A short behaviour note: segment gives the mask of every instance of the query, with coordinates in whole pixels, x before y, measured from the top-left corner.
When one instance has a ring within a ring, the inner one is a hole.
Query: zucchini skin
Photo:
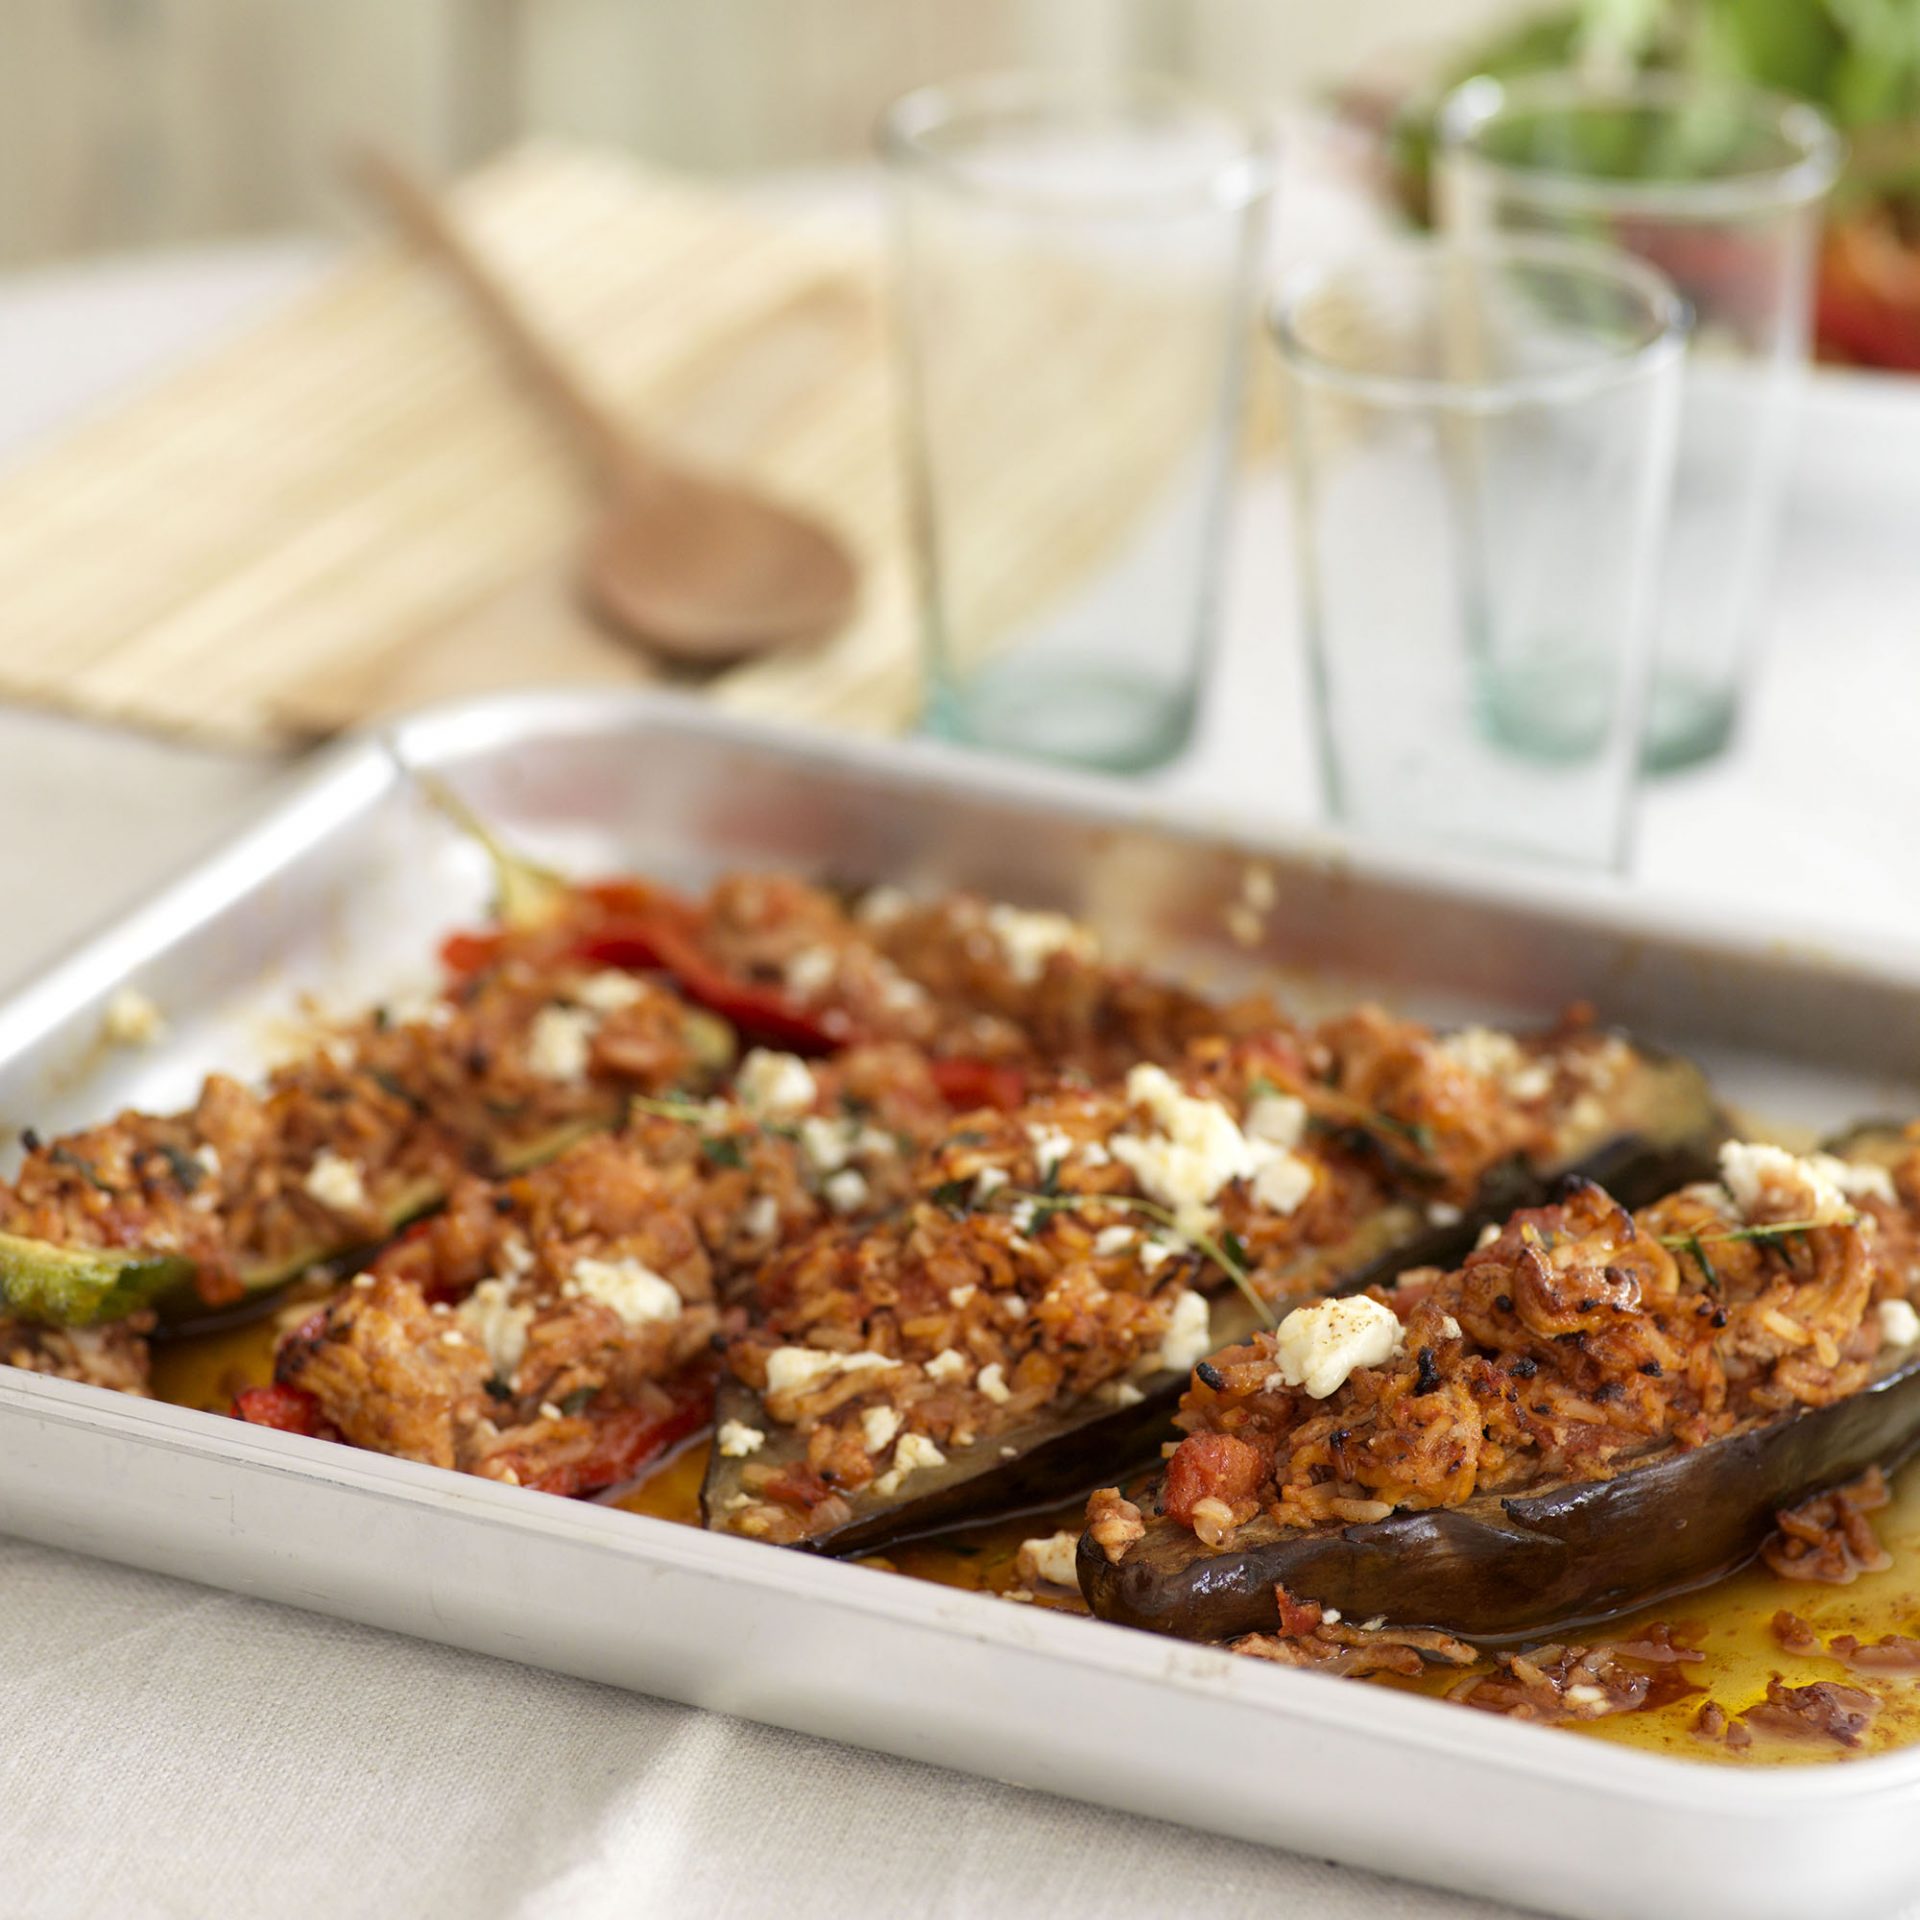
[[[71,1328],[86,1328],[125,1318],[192,1280],[195,1264],[179,1255],[132,1250],[72,1249],[21,1236],[0,1234],[0,1309],[27,1321]]]
[[[1476,1642],[1497,1643],[1582,1627],[1711,1583],[1750,1560],[1773,1528],[1777,1511],[1875,1466],[1894,1467],[1920,1447],[1920,1355],[1902,1361],[1859,1392],[1827,1407],[1804,1409],[1688,1451],[1668,1450],[1607,1480],[1557,1484],[1520,1496],[1480,1496],[1456,1508],[1406,1512],[1363,1525],[1289,1532],[1265,1517],[1241,1529],[1232,1550],[1210,1551],[1178,1523],[1158,1517],[1117,1565],[1085,1534],[1077,1560],[1082,1592],[1097,1617],[1188,1639],[1222,1640],[1279,1627],[1274,1585],[1358,1620],[1382,1616],[1395,1626],[1436,1628]]]

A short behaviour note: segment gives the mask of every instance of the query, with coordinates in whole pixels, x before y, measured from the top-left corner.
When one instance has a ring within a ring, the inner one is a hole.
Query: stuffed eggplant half
[[[1524,1041],[1478,1028],[1447,1035],[1364,1008],[1313,1030],[1277,1029],[1193,1046],[1174,1070],[1149,1064],[1098,1088],[1065,1078],[1014,1111],[965,1114],[913,1170],[911,1197],[875,1218],[828,1225],[775,1252],[736,1296],[703,1507],[709,1527],[820,1551],[861,1553],[962,1520],[1069,1497],[1117,1462],[1151,1458],[1196,1361],[1213,1348],[1249,1337],[1291,1303],[1362,1289],[1411,1263],[1459,1257],[1483,1223],[1544,1195],[1569,1171],[1588,1171],[1643,1199],[1710,1168],[1721,1124],[1699,1074],[1576,1019]]]
[[[1562,1632],[1710,1582],[1754,1556],[1785,1506],[1912,1452],[1920,1432],[1920,1133],[1871,1128],[1804,1159],[1767,1145],[1725,1144],[1718,1181],[1687,1186],[1634,1214],[1594,1184],[1575,1182],[1555,1204],[1517,1213],[1451,1272],[1412,1272],[1369,1295],[1307,1308],[1199,1365],[1179,1413],[1182,1438],[1146,1511],[1112,1487],[1094,1494],[1077,1556],[1082,1591],[1096,1616],[1208,1641],[1275,1630],[1292,1602],[1311,1602],[1356,1622],[1438,1630],[1483,1643]]]

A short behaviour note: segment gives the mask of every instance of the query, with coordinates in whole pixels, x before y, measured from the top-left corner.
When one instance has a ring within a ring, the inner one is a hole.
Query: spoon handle
[[[484,261],[455,224],[445,204],[424,179],[390,150],[367,146],[352,156],[353,177],[415,243],[446,267],[521,379],[561,426],[604,490],[632,489],[646,477],[652,465],[602,399],[597,396],[539,328],[520,301]]]

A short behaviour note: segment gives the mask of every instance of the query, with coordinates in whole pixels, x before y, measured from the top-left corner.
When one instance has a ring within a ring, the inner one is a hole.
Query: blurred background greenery
[[[1733,74],[1815,99],[1847,129],[1855,149],[1825,270],[1824,345],[1832,355],[1920,367],[1920,0],[1370,0],[1343,6],[1328,0],[0,0],[0,265],[332,222],[340,213],[337,155],[348,139],[374,133],[449,171],[529,135],[559,135],[613,142],[669,165],[720,174],[847,161],[863,152],[874,116],[889,97],[922,80],[989,66],[1150,67],[1182,73],[1250,105],[1322,101],[1388,139],[1402,165],[1382,182],[1418,200],[1421,112],[1443,84],[1468,74],[1578,64],[1604,71],[1656,66]]]

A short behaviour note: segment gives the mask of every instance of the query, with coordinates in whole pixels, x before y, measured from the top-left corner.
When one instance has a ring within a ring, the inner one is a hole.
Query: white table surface
[[[1196,1907],[1326,1916],[1492,1916],[1489,1906],[390,1636],[0,1538],[0,1908],[18,1915],[549,1915],[1152,1914]],[[1648,798],[1634,884],[1880,945],[1920,940],[1920,396],[1852,380],[1822,384],[1779,561],[1770,646],[1739,749],[1714,767],[1665,784]],[[287,770],[0,708],[0,806],[32,830],[0,837],[0,986],[12,983],[247,817]],[[321,269],[325,248],[281,242],[50,273],[0,284],[0,459],[279,302]],[[1305,820],[1312,812],[1283,527],[1275,500],[1256,494],[1243,509],[1224,665],[1197,752],[1167,783],[1233,812]]]

